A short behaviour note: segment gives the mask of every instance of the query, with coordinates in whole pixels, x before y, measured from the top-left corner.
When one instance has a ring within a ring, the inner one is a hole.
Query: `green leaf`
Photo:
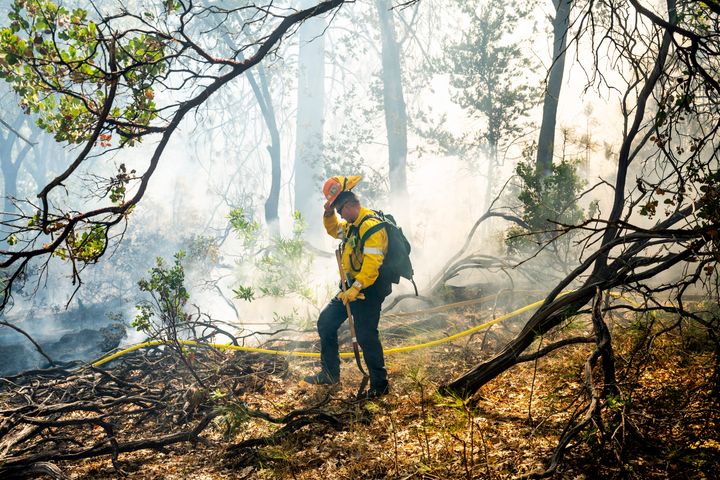
[[[237,288],[232,290],[235,294],[235,298],[243,300],[250,302],[254,299],[254,291],[252,287],[246,287],[241,285]]]

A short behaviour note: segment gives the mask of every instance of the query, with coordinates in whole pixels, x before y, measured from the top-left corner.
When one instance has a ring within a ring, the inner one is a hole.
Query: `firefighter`
[[[305,381],[311,384],[337,384],[340,379],[340,365],[338,341],[338,329],[347,318],[346,305],[349,305],[355,324],[357,340],[361,347],[370,378],[370,387],[367,393],[368,398],[376,398],[389,393],[389,387],[382,346],[380,341],[378,327],[382,303],[386,296],[391,293],[391,282],[379,276],[379,271],[388,248],[388,237],[384,228],[379,229],[366,238],[360,252],[360,240],[371,227],[379,222],[373,211],[362,206],[359,199],[351,190],[360,182],[361,176],[337,176],[329,179],[324,183],[323,192],[327,201],[324,206],[323,222],[328,235],[341,240],[342,269],[347,275],[346,289],[333,298],[321,312],[317,324],[320,341],[322,369],[319,373],[305,377]]]

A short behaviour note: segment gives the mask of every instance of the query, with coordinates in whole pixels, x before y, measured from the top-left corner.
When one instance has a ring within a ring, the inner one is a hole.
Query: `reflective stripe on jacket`
[[[339,221],[337,215],[323,216],[323,223],[328,234],[335,238],[344,239],[342,262],[344,271],[350,274],[352,279],[361,283],[364,289],[375,283],[377,278],[388,247],[388,241],[387,234],[384,228],[380,229],[367,238],[362,253],[359,249],[360,240],[365,232],[374,225],[381,222],[377,219],[370,218],[364,222],[361,221],[368,215],[374,215],[373,210],[361,207],[358,217],[352,224],[345,221]],[[351,236],[351,225],[355,227],[352,231],[358,232]],[[360,224],[359,233],[356,227]]]

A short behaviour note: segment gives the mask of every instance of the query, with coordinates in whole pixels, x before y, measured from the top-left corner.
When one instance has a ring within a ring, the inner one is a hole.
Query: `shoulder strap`
[[[379,225],[383,222],[383,218],[377,215],[378,212],[374,211],[372,212],[374,213],[366,215],[356,227],[352,225],[352,228],[356,230],[359,236],[360,231],[360,227],[369,219],[375,219],[381,222]],[[358,243],[358,248],[362,249],[367,238],[373,233],[377,230],[377,225],[373,225],[375,226],[370,227],[362,237]]]
[[[379,223],[370,227],[361,238],[359,244],[359,248],[362,249],[366,241],[370,236],[386,226],[386,222],[381,220]]]
[[[380,221],[380,222],[384,221],[382,217],[377,215],[378,212],[373,211],[374,213],[365,216],[358,225],[357,228],[359,232],[359,229],[366,220],[371,219],[375,219]]]
[[[357,233],[358,237],[360,233],[360,228],[365,221],[372,218],[378,220],[382,223],[383,219],[376,215],[377,211],[373,211],[373,214],[366,215],[357,226],[351,224],[349,227],[348,233],[346,237],[343,241],[343,245],[349,241],[350,237]],[[361,250],[364,245],[366,239],[369,235],[367,231],[362,237],[355,247],[357,250]],[[369,231],[376,227],[376,225],[367,230]]]

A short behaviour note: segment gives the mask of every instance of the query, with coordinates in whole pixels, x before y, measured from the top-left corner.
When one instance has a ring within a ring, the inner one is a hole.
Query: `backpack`
[[[373,211],[375,214],[367,215],[358,226],[358,230],[367,219],[372,218],[379,220],[379,223],[370,227],[359,240],[358,249],[362,251],[366,240],[373,234],[385,227],[388,239],[388,251],[380,268],[379,276],[396,284],[400,282],[400,277],[404,277],[412,282],[417,297],[418,293],[417,287],[413,279],[413,268],[409,255],[411,251],[411,246],[400,227],[399,228],[393,216],[389,214],[385,214],[381,211]]]

